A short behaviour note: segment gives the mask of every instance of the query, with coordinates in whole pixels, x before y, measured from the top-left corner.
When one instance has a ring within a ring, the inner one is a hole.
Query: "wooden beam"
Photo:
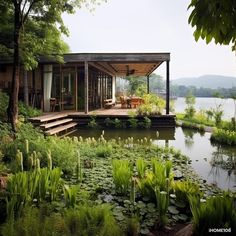
[[[150,92],[150,88],[149,79],[149,75],[147,75],[147,91],[148,95]]]
[[[116,75],[114,73],[108,70],[103,66],[102,66],[96,62],[89,62],[89,66],[90,65],[94,67],[103,72],[113,76]]]

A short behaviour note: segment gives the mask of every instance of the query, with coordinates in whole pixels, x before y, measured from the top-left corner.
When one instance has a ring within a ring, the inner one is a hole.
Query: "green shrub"
[[[97,122],[96,121],[96,116],[91,116],[90,120],[88,124],[88,127],[91,128],[97,128],[98,126]]]
[[[109,144],[99,144],[96,149],[95,152],[96,152],[96,156],[101,157],[107,157],[111,155],[112,151],[112,145],[108,143]]]
[[[6,113],[8,105],[9,98],[7,94],[0,91],[0,120],[6,121],[7,119],[7,115]]]
[[[137,114],[142,115],[148,115],[146,116],[153,115],[161,115],[165,106],[165,100],[159,97],[154,94],[147,94],[143,96],[144,104],[141,105],[137,107]]]
[[[234,131],[225,130],[221,129],[214,129],[212,134],[211,135],[211,141],[220,143],[232,146],[235,146],[236,144],[236,132]]]
[[[115,120],[113,122],[114,127],[116,128],[120,128],[124,127],[122,123],[122,121],[117,118],[115,118]]]
[[[25,117],[26,119],[29,118],[42,115],[42,111],[37,109],[30,106],[25,105],[24,103],[20,101],[18,105],[19,111],[19,115],[21,115]]]

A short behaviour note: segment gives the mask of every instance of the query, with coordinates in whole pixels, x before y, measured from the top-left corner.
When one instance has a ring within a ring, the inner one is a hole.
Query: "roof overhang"
[[[170,60],[170,53],[69,53],[63,55],[65,64],[76,63],[81,63],[88,62],[92,66],[97,68],[113,76],[131,76],[129,75],[136,76],[147,76],[151,74],[155,70],[164,62]],[[44,56],[39,57],[39,64],[58,63],[55,57],[51,56],[50,57]],[[12,64],[12,59],[7,60],[0,60],[0,64]]]
[[[89,64],[114,76],[147,76],[151,74],[155,70],[165,61],[170,61],[170,53],[71,53],[69,54],[64,54],[64,62],[69,63],[88,62]],[[49,63],[53,61],[45,57],[41,57],[40,63]]]

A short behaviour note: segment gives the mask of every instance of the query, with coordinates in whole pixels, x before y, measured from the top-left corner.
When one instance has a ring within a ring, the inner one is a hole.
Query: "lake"
[[[187,129],[183,129],[180,127],[173,129],[167,129],[159,130],[160,134],[158,140],[156,137],[156,130],[151,130],[141,129],[137,130],[133,129],[106,129],[104,137],[107,139],[115,138],[113,139],[133,137],[137,140],[145,137],[153,139],[153,143],[157,145],[168,145],[178,149],[192,160],[191,164],[197,173],[210,184],[214,184],[223,189],[228,190],[226,189],[236,190],[236,147],[222,147],[219,145],[216,146],[210,143],[210,133],[201,134],[195,131]],[[102,130],[96,129],[81,129],[75,135],[85,137],[92,137],[99,138],[101,134]],[[229,170],[224,168],[227,166],[231,168]]]
[[[222,108],[224,112],[223,117],[223,119],[230,120],[233,116],[234,118],[234,111],[235,107],[233,99],[228,99],[212,98],[208,98],[196,97],[196,102],[195,106],[196,110],[204,109],[204,110],[212,108],[216,108],[218,105],[222,104]],[[185,99],[186,98],[180,97],[173,101],[175,101],[175,112],[178,113],[184,112],[185,108],[186,108]]]

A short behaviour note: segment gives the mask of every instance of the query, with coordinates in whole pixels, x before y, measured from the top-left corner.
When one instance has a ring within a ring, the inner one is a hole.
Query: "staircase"
[[[52,135],[65,136],[70,134],[76,131],[77,130],[76,127],[78,124],[77,122],[74,122],[72,118],[68,118],[68,114],[54,113],[52,114],[50,114],[32,118],[29,119],[29,121],[40,128],[44,133],[44,134],[49,136]]]

